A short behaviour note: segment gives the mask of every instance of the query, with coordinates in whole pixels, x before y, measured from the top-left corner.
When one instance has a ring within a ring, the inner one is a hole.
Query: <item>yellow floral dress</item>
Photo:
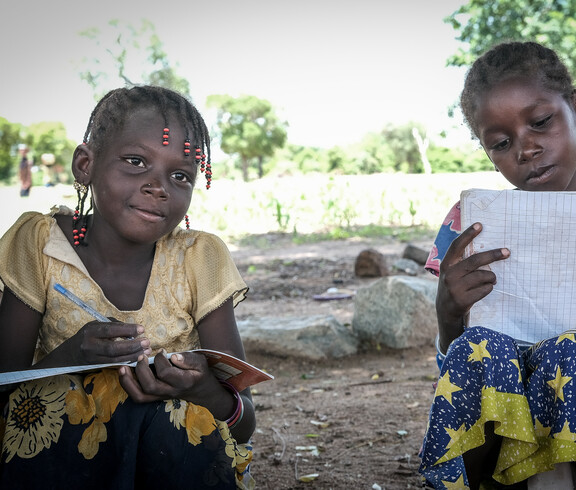
[[[63,375],[21,383],[11,392],[1,420],[2,456],[0,467],[0,488],[110,489],[181,488],[253,488],[254,482],[247,470],[253,454],[249,445],[236,443],[224,422],[215,419],[207,409],[182,400],[171,400],[142,404],[132,402],[120,385],[116,369],[104,369],[87,373]],[[120,311],[111,304],[93,280],[55,221],[54,214],[71,212],[62,206],[48,215],[32,212],[23,214],[0,241],[0,280],[23,302],[43,315],[35,356],[37,361],[94,319],[53,290],[54,283],[60,283],[103,314],[125,322],[144,324],[153,350],[182,351],[200,347],[196,327],[200,320],[231,297],[235,305],[244,299],[247,288],[236,268],[225,245],[218,237],[204,232],[178,229],[157,242],[154,261],[143,305],[138,311]]]

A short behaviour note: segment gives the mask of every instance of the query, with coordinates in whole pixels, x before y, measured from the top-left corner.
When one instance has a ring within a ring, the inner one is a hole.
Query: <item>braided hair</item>
[[[539,82],[547,89],[560,94],[567,100],[571,101],[574,91],[572,78],[567,68],[554,51],[535,42],[505,42],[495,46],[478,58],[473,64],[467,75],[460,100],[460,104],[465,118],[473,134],[478,138],[478,130],[475,117],[478,109],[478,102],[480,97],[502,81],[514,78],[532,79]]]
[[[98,103],[92,112],[84,135],[83,142],[89,144],[96,157],[102,151],[109,135],[117,133],[123,126],[132,111],[143,106],[156,106],[167,123],[169,113],[175,114],[186,131],[186,134],[192,134],[194,146],[198,155],[202,155],[201,162],[203,171],[205,164],[206,170],[207,189],[209,188],[211,179],[210,140],[207,127],[201,115],[188,99],[176,92],[165,88],[149,85],[143,85],[129,88],[118,88],[107,93]],[[191,158],[197,158],[199,163],[200,158],[193,154]]]

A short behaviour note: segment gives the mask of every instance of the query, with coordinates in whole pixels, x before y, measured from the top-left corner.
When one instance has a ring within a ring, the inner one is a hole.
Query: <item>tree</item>
[[[456,38],[464,43],[447,62],[450,66],[469,66],[481,54],[499,42],[533,40],[553,48],[562,57],[572,74],[576,75],[576,55],[573,48],[576,43],[576,0],[471,0],[445,19],[459,34]]]
[[[222,151],[230,155],[236,154],[240,157],[242,174],[244,181],[249,180],[249,169],[251,161],[256,163],[259,178],[263,178],[263,158],[272,156],[275,150],[284,146],[287,136],[287,123],[279,120],[270,102],[250,95],[245,95],[235,98],[228,95],[210,95],[207,100],[207,106],[217,108],[217,124],[220,135],[220,147]]]
[[[69,169],[69,165],[76,145],[73,141],[68,139],[65,126],[60,122],[41,122],[32,124],[28,127],[29,145],[34,151],[37,161],[45,154],[49,154],[53,155],[53,168],[61,168]]]
[[[91,41],[95,46],[94,54],[91,58],[85,57],[81,62],[82,70],[80,74],[81,79],[87,82],[94,91],[95,99],[100,99],[105,93],[121,84],[129,87],[139,84],[146,84],[157,85],[177,91],[187,96],[191,93],[188,80],[178,75],[175,69],[175,64],[169,62],[167,54],[163,48],[163,44],[156,33],[154,25],[149,20],[142,20],[140,27],[136,28],[131,24],[115,19],[108,22],[109,31],[104,32],[97,28],[93,28],[80,32],[81,36]]]
[[[14,169],[16,168],[15,164],[17,163],[16,156],[16,150],[19,143],[27,143],[21,139],[22,126],[17,123],[12,123],[0,116],[0,180],[4,181],[11,177]]]

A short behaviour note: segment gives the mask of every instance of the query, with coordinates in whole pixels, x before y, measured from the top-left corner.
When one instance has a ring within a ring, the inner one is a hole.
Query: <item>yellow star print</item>
[[[464,476],[460,475],[459,479],[457,481],[453,482],[442,481],[442,482],[446,487],[448,489],[458,489],[460,490],[465,489],[469,489],[469,487],[468,486],[464,484]]]
[[[442,396],[452,405],[452,393],[459,391],[463,389],[452,383],[451,383],[448,370],[439,380],[436,390],[436,397]]]
[[[564,397],[563,388],[573,377],[565,377],[561,375],[560,367],[558,365],[555,378],[551,380],[547,381],[547,383],[555,392],[555,402],[559,397],[561,401],[564,401]]]
[[[471,342],[468,343],[472,349],[472,354],[469,354],[468,361],[476,361],[481,362],[484,357],[491,358],[491,356],[486,347],[488,340],[482,340],[479,344],[475,344]]]
[[[557,439],[565,440],[574,441],[576,440],[576,434],[572,433],[569,428],[568,421],[566,420],[561,431],[554,434],[554,438]]]
[[[564,340],[569,340],[576,343],[574,332],[571,332],[569,331],[562,334],[557,338],[556,345],[557,345],[563,341]]]
[[[466,424],[462,424],[457,430],[452,429],[448,427],[444,427],[446,431],[450,437],[450,440],[446,447],[446,449],[448,449],[466,432],[465,425]]]
[[[536,417],[535,422],[535,433],[537,437],[544,438],[548,437],[551,431],[551,427],[545,427]]]

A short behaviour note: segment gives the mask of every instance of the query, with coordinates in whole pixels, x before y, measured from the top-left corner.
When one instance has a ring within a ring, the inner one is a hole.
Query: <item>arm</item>
[[[32,364],[39,330],[41,325],[42,315],[26,305],[15,296],[9,289],[5,288],[0,305],[0,371],[14,371],[28,369]]]
[[[445,353],[451,342],[463,332],[466,317],[472,306],[491,292],[496,282],[496,275],[485,267],[493,262],[509,258],[510,252],[506,249],[497,249],[475,254],[465,259],[463,257],[466,248],[481,231],[482,227],[480,223],[475,223],[467,229],[457,238],[451,244],[441,264],[436,302],[436,306],[439,329],[439,342],[440,350]]]

